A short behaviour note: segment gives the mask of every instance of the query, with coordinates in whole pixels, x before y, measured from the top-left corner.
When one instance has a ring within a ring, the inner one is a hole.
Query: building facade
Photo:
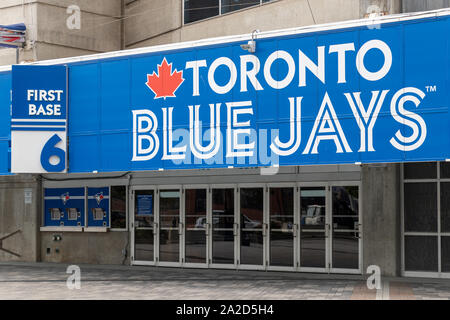
[[[268,168],[237,167],[176,170],[122,170],[112,167],[97,173],[94,166],[86,165],[92,170],[81,173],[59,174],[22,174],[0,176],[0,261],[39,261],[69,263],[125,264],[295,271],[301,272],[364,273],[369,265],[378,265],[383,274],[392,276],[409,275],[448,277],[450,269],[450,239],[446,191],[449,180],[446,162],[310,165],[291,165]],[[29,42],[19,53],[19,62],[29,62],[86,55],[251,33],[255,30],[266,31],[369,18],[375,14],[384,15],[444,8],[449,6],[448,1],[344,0],[212,1],[138,1],[62,1],[42,0],[30,1],[8,0],[0,5],[1,24],[26,22]],[[67,191],[85,202],[55,213],[49,201],[58,201]],[[0,50],[0,64],[8,65],[16,63],[16,52],[12,49]],[[8,133],[2,133],[0,140],[5,146],[9,141]],[[102,80],[114,76],[105,69]],[[71,208],[76,208],[74,219],[69,219]],[[108,216],[96,216],[97,212],[109,212]],[[7,159],[2,159],[4,166],[11,166]],[[91,160],[87,154],[83,160],[88,164]],[[113,158],[121,155],[107,154]]]

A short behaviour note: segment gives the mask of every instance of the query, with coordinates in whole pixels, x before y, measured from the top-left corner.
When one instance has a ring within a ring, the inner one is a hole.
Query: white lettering
[[[199,96],[199,69],[202,67],[206,67],[207,65],[206,60],[199,60],[195,61],[188,61],[185,68],[188,69],[193,69],[193,96]]]
[[[357,69],[361,76],[370,81],[376,81],[381,79],[385,77],[390,70],[392,63],[392,53],[388,45],[384,42],[380,40],[372,40],[365,43],[360,49],[357,54],[356,61],[356,65]],[[378,49],[383,53],[384,57],[384,63],[380,70],[376,72],[372,72],[368,71],[364,63],[364,58],[367,52],[372,49]]]
[[[226,57],[222,57],[215,60],[212,64],[209,69],[208,76],[208,80],[212,90],[219,94],[225,94],[229,92],[234,86],[236,82],[237,78],[237,72],[236,67],[231,59]],[[219,86],[216,82],[214,77],[216,69],[221,65],[225,65],[229,69],[230,73],[230,78],[227,84],[223,86]]]
[[[310,59],[299,49],[299,86],[302,87],[306,86],[306,68],[310,70],[322,83],[325,83],[325,46],[320,46],[317,48],[318,52],[318,63],[317,65]]]
[[[285,51],[280,50],[272,53],[267,59],[264,66],[264,76],[267,82],[272,88],[277,89],[282,89],[286,87],[290,84],[294,77],[295,73],[295,64],[293,59],[291,55]],[[271,67],[274,61],[281,59],[287,63],[288,67],[288,72],[284,79],[279,81],[272,78],[271,71]]]
[[[411,151],[420,147],[425,140],[427,133],[427,127],[423,118],[419,115],[411,111],[405,110],[404,105],[407,102],[413,102],[417,108],[425,96],[425,93],[418,89],[413,87],[407,87],[396,92],[391,101],[390,109],[393,117],[396,121],[410,127],[414,132],[408,137],[404,137],[400,130],[396,132],[394,137],[389,141],[393,146],[399,150],[404,151]]]
[[[377,119],[379,112],[387,94],[390,90],[382,90],[381,96],[376,105],[375,110],[374,107],[376,102],[380,91],[372,91],[372,97],[367,110],[366,109],[361,101],[360,92],[353,93],[353,96],[356,102],[356,107],[352,97],[352,95],[348,93],[344,93],[344,94],[348,101],[351,108],[356,121],[360,129],[361,135],[361,139],[359,152],[366,152],[366,139],[367,141],[368,149],[369,152],[375,151],[373,144],[373,128]],[[367,139],[366,138],[366,131],[367,133]]]

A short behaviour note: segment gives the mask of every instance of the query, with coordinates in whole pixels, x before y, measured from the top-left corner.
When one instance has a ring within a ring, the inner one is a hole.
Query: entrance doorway
[[[325,183],[320,184],[214,185],[166,187],[132,187],[133,206],[132,233],[133,264],[145,264],[167,266],[205,267],[262,270],[277,270],[311,272],[361,273],[361,220],[359,183]]]

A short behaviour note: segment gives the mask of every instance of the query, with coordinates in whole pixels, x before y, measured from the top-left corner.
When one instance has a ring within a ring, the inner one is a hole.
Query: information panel
[[[11,130],[11,173],[31,173],[66,172],[67,164],[66,154],[67,126],[67,66],[21,66],[13,65],[12,70],[12,107]]]

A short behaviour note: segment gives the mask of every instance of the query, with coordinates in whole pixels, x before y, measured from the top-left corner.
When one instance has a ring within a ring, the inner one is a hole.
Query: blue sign
[[[44,192],[44,226],[85,227],[85,188],[46,188]]]
[[[301,30],[296,34],[274,37],[262,36],[256,39],[256,52],[250,53],[240,47],[247,42],[220,43],[208,46],[192,47],[69,64],[69,131],[70,172],[99,172],[269,166],[420,161],[438,161],[450,158],[449,111],[450,98],[449,63],[450,19],[448,15],[433,18],[404,20],[399,22],[307,33]],[[57,137],[48,136],[49,155],[60,147]],[[40,93],[31,93],[32,84],[26,84],[27,99],[41,98]],[[45,87],[48,96],[63,85]],[[24,111],[20,117],[33,117]],[[20,78],[28,77],[26,71]]]
[[[66,171],[66,142],[67,120],[67,66],[21,66],[13,65],[12,70],[11,151],[12,165],[11,170],[14,174],[28,172],[32,173],[61,172]]]
[[[88,187],[88,227],[109,227],[110,223],[110,196],[109,187],[94,188]]]
[[[153,195],[137,195],[137,202],[136,215],[139,216],[149,216],[153,215]]]

